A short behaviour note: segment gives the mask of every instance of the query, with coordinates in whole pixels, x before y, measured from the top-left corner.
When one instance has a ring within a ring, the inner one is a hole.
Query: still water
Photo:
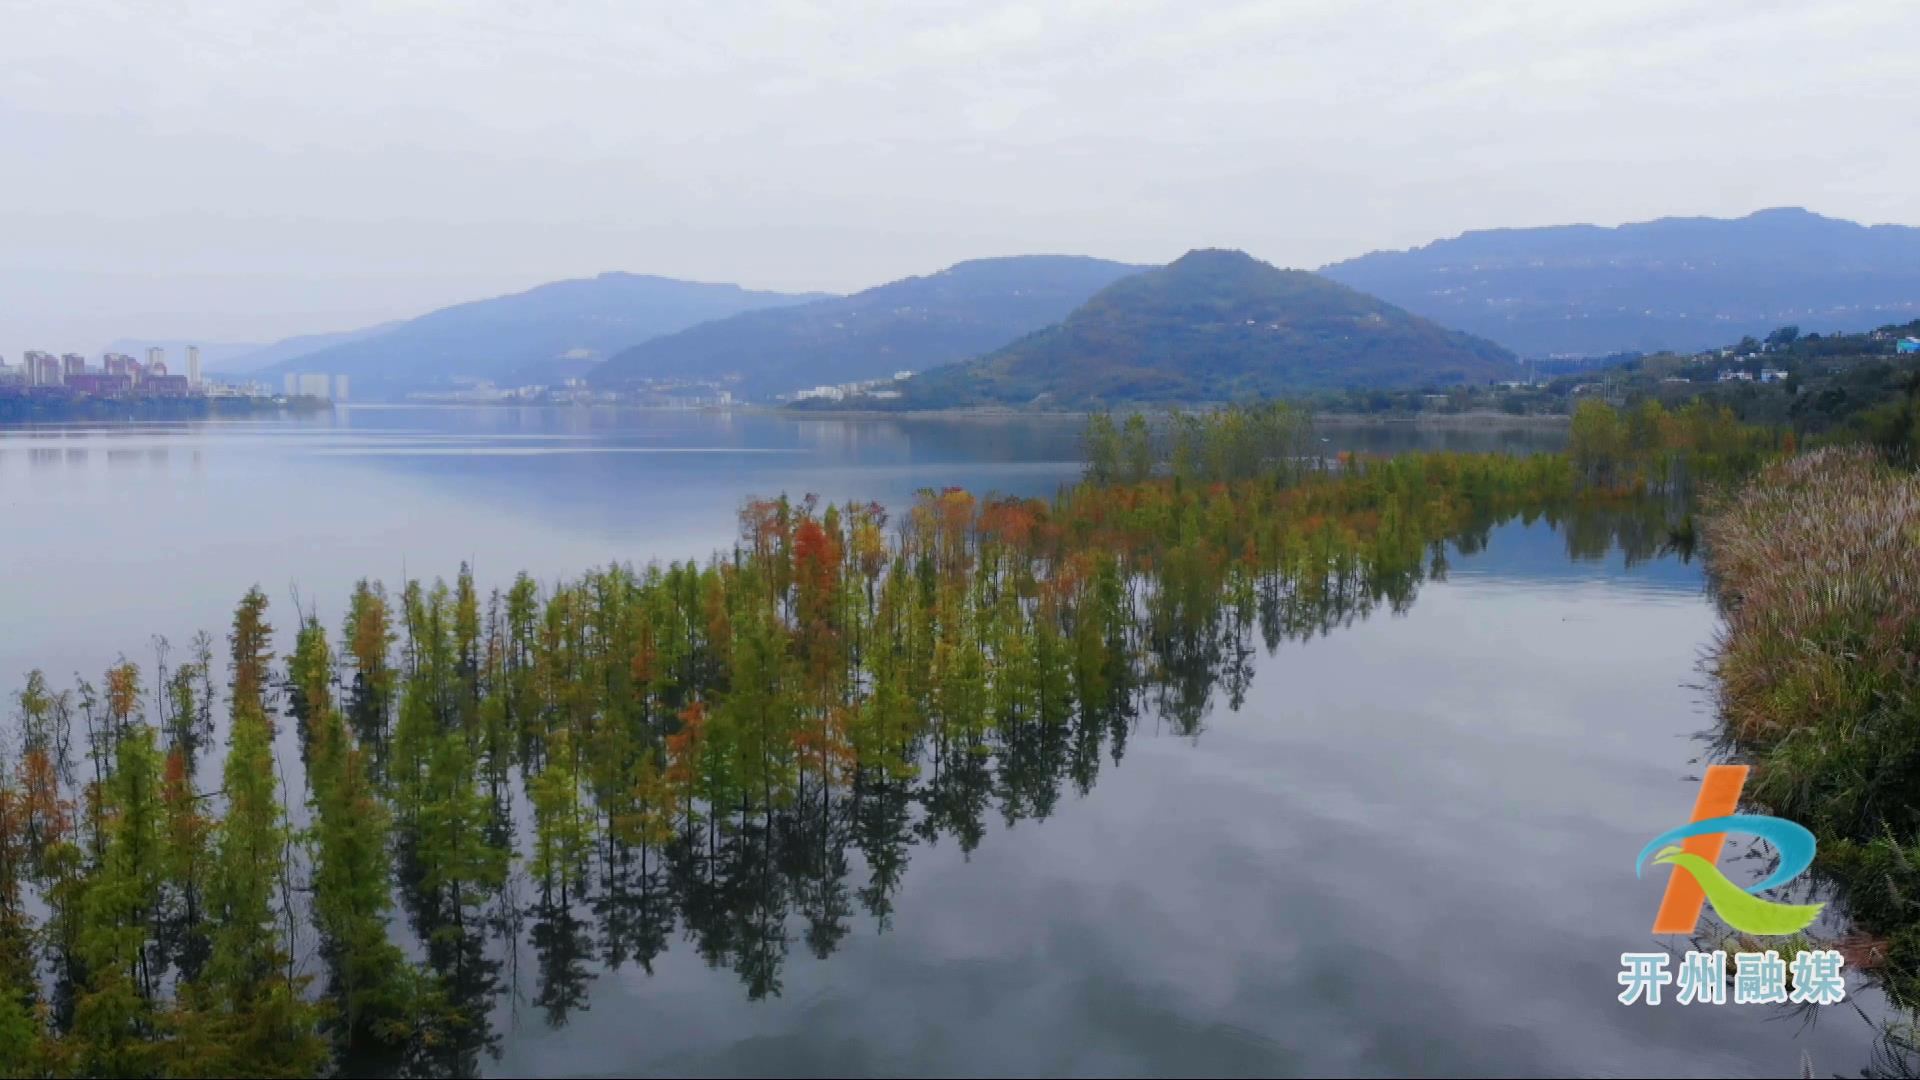
[[[1514,520],[1462,552],[1401,611],[1378,610],[1321,636],[1233,642],[1232,674],[1179,723],[1148,708],[1128,730],[1039,751],[1040,790],[984,772],[962,811],[903,791],[849,809],[816,846],[820,865],[783,866],[704,890],[660,875],[621,897],[556,913],[523,884],[494,945],[491,1040],[472,1063],[497,1075],[734,1074],[1722,1074],[1855,1073],[1872,1065],[1880,1003],[1869,988],[1813,1016],[1760,1006],[1624,1007],[1615,1001],[1620,952],[1665,946],[1647,933],[1664,879],[1632,875],[1639,845],[1688,813],[1713,716],[1699,662],[1717,627],[1697,566],[1668,555],[1629,560],[1600,530]],[[336,626],[354,578],[450,575],[471,560],[484,590],[523,567],[549,579],[610,561],[700,556],[729,540],[742,499],[782,491],[902,505],[924,486],[1045,495],[1078,473],[1075,422],[797,420],[754,414],[355,408],[314,421],[0,430],[0,677],[11,690],[28,667],[95,674],[122,653],[145,662],[150,634],[221,630],[239,593],[258,581],[284,613],[295,594]],[[1329,428],[1327,449],[1444,442],[1466,449],[1532,449],[1553,436]]]

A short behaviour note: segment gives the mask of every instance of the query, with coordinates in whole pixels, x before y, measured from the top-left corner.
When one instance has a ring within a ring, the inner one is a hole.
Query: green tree
[[[223,771],[227,810],[216,831],[207,893],[213,948],[199,985],[188,996],[189,1030],[202,1037],[186,1039],[183,1052],[211,1055],[219,1071],[265,1076],[308,1075],[325,1059],[325,1046],[317,1032],[318,1011],[303,995],[308,978],[297,974],[281,930],[294,915],[275,895],[285,891],[290,836],[279,794],[270,723],[263,702],[267,648],[264,597],[256,587],[247,594],[236,614],[233,636],[235,670],[228,754]]]
[[[591,840],[580,794],[579,762],[568,730],[560,728],[549,740],[545,766],[528,784],[534,817],[535,845],[532,872],[541,881],[543,898],[549,896],[555,884],[559,885],[562,904],[568,901],[570,885],[578,880]]]
[[[1569,433],[1569,455],[1577,475],[1589,486],[1605,488],[1619,483],[1623,476],[1626,446],[1624,429],[1615,410],[1603,401],[1591,398],[1582,401],[1575,411]]]
[[[78,946],[87,974],[87,987],[76,1003],[73,1038],[82,1069],[90,1075],[141,1076],[154,1072],[158,1061],[154,1040],[153,1003],[161,975],[148,944],[152,921],[160,910],[165,872],[161,760],[151,726],[127,720],[117,741],[116,765],[100,796],[107,837],[103,862],[85,891]],[[108,681],[123,693],[132,682],[125,677]],[[117,714],[129,709],[122,699],[110,707]]]
[[[391,905],[387,856],[389,818],[374,789],[363,750],[357,746],[331,694],[332,654],[318,619],[309,619],[300,634],[293,667],[297,693],[306,705],[309,740],[309,783],[312,823],[306,836],[313,848],[313,911],[332,973],[330,992],[337,1004],[342,1041],[351,1049],[360,1040],[393,1041],[408,1033],[415,993],[403,954],[385,935]]]
[[[267,709],[266,694],[270,665],[273,658],[271,643],[273,628],[266,622],[267,598],[255,585],[245,595],[236,610],[229,638],[231,653],[230,688],[235,716],[245,712],[262,720],[271,731],[272,721]]]
[[[1087,462],[1085,473],[1087,481],[1098,484],[1110,484],[1121,476],[1121,443],[1119,433],[1109,413],[1096,413],[1089,419],[1082,437],[1082,449]]]

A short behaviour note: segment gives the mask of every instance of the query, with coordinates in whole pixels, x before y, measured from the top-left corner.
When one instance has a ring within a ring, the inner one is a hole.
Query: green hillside
[[[1514,355],[1492,342],[1454,331],[1310,272],[1278,269],[1236,250],[1194,250],[1166,267],[1121,279],[1095,295],[1060,323],[976,359],[929,371],[914,379],[902,405],[923,408],[995,404],[1063,408],[1146,402],[1207,402],[1355,387],[1395,388],[1473,384],[1516,376]]]
[[[736,380],[737,392],[748,399],[771,397],[810,386],[889,377],[898,370],[919,371],[981,354],[1056,322],[1113,282],[1142,268],[1095,258],[1043,255],[974,260],[925,276],[902,279],[848,296],[737,314],[643,342],[612,357],[589,376],[604,389],[627,389],[654,379],[729,377]]]

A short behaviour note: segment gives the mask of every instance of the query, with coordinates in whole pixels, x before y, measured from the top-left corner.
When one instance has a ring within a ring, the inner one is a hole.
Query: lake
[[[558,909],[518,880],[490,946],[487,1040],[462,1061],[496,1075],[737,1074],[1561,1074],[1766,1075],[1876,1068],[1878,993],[1855,983],[1848,1003],[1807,1017],[1783,1007],[1619,1005],[1620,953],[1672,946],[1647,932],[1665,877],[1632,873],[1639,846],[1689,813],[1715,718],[1700,661],[1718,625],[1697,564],[1653,549],[1629,519],[1498,522],[1476,543],[1454,546],[1410,602],[1354,611],[1323,633],[1239,636],[1197,697],[967,775],[872,793],[827,815],[820,837],[771,845],[760,870],[722,881],[689,881],[662,866],[588,902]],[[734,515],[746,497],[784,492],[901,506],[927,486],[1044,495],[1077,476],[1077,421],[797,419],[765,414],[356,407],[309,420],[0,430],[1,598],[0,676],[12,690],[29,667],[94,676],[119,655],[150,663],[149,635],[222,630],[240,593],[262,584],[285,631],[295,595],[336,628],[357,577],[450,576],[469,560],[484,592],[524,568],[548,580],[606,562],[701,557],[735,536]],[[1327,427],[1325,449],[1541,449],[1553,432]]]

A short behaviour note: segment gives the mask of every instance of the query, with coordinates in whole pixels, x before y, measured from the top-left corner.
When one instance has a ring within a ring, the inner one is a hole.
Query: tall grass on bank
[[[1871,449],[1834,447],[1775,462],[1701,514],[1707,564],[1727,622],[1716,655],[1727,734],[1754,766],[1752,794],[1767,810],[1801,821],[1820,837],[1819,866],[1842,890],[1855,925],[1868,936],[1854,945],[1861,964],[1878,968],[1880,986],[1907,1008],[1920,1007],[1920,476],[1895,467]]]
[[[1717,657],[1724,715],[1731,736],[1756,758],[1756,797],[1825,836],[1862,840],[1891,831],[1902,838],[1920,833],[1920,477],[1890,468],[1869,450],[1830,448],[1771,464],[1733,495],[1708,508],[1702,529],[1708,563],[1727,620]]]

